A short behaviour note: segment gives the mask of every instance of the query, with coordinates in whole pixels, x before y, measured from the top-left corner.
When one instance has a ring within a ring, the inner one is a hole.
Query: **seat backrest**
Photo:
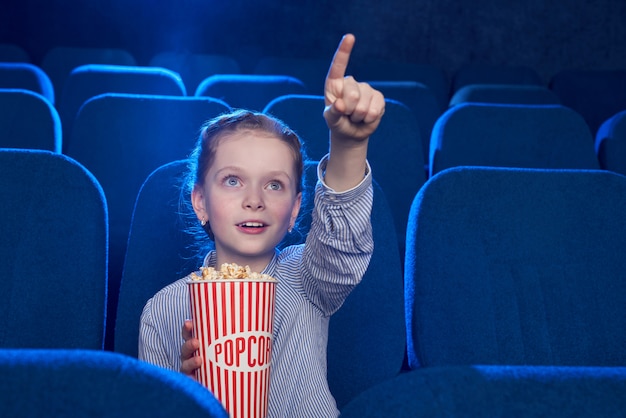
[[[525,66],[482,64],[468,64],[460,67],[452,76],[451,89],[451,94],[455,93],[465,86],[473,84],[500,84],[531,85],[542,86],[544,83],[538,73],[532,68]]]
[[[329,67],[329,61],[325,59],[263,56],[257,62],[253,70],[253,74],[264,75],[288,75],[294,77],[303,82],[307,89],[307,93],[314,94],[323,94],[325,80]]]
[[[405,341],[402,268],[400,255],[395,244],[397,240],[390,209],[380,187],[375,182],[372,219],[375,247],[373,256],[362,283],[354,290],[342,307],[331,319],[328,348],[328,374],[329,386],[340,406],[365,388],[397,374],[401,369],[405,351]],[[147,178],[138,197],[133,218],[120,293],[115,340],[115,350],[136,357],[140,314],[147,300],[163,287],[198,268],[205,254],[194,253],[193,239],[182,230],[187,226],[180,214],[180,199],[189,199],[182,195],[179,188],[186,168],[186,161],[178,161],[160,167]],[[314,188],[317,180],[317,162],[308,162],[305,169],[306,183],[304,201],[297,230],[288,236],[281,246],[303,243],[310,227]],[[363,309],[375,303],[377,309]],[[155,224],[163,226],[154,229]]]
[[[98,95],[108,93],[145,94],[157,95],[186,96],[186,90],[180,75],[168,69],[155,67],[110,65],[100,64],[89,64],[80,66],[74,69],[67,78],[57,107],[59,111],[65,132],[71,133],[72,125],[81,106],[89,99]]]
[[[367,60],[351,59],[348,69],[347,74],[353,75],[358,80],[399,81],[415,81],[423,84],[428,87],[435,96],[439,106],[439,110],[443,111],[447,106],[450,96],[450,79],[444,70],[437,66],[429,64],[420,64],[383,60]]]
[[[60,97],[66,80],[73,69],[79,66],[87,64],[101,64],[124,65],[132,66],[137,64],[136,60],[130,52],[123,49],[115,48],[96,48],[82,47],[56,46],[47,51],[44,55],[41,62],[41,67],[50,78],[54,88],[56,98]]]
[[[138,341],[139,321],[143,307],[152,296],[165,286],[198,269],[202,263],[204,254],[199,253],[194,239],[185,229],[189,226],[180,205],[191,200],[189,195],[184,195],[181,189],[187,169],[187,160],[178,160],[161,166],[148,175],[137,196],[130,228],[122,278],[121,280],[115,330],[114,351],[135,357],[138,357]]]
[[[364,392],[341,411],[342,418],[410,417],[418,418],[449,417],[510,417],[514,416],[533,417],[585,417],[589,416],[616,417],[621,415],[626,407],[626,368],[575,367],[487,366],[452,367],[430,368],[404,373]]]
[[[27,63],[31,62],[31,58],[29,53],[23,48],[19,45],[12,43],[0,43],[0,62],[14,62]]]
[[[569,107],[582,115],[590,128],[592,135],[596,134],[597,130],[603,122],[615,114],[626,109],[626,69],[614,70],[572,70],[559,71],[550,79],[549,87],[560,99],[562,104]]]
[[[294,77],[285,75],[264,75],[242,74],[217,74],[204,79],[195,91],[195,96],[207,96],[222,100],[234,108],[241,108],[261,112],[270,101],[277,97],[289,94],[307,94],[307,89],[303,82]]]
[[[84,350],[0,350],[0,416],[46,417],[95,416],[103,418],[126,418],[144,416],[159,418],[178,416],[205,418],[227,418],[228,414],[214,396],[206,389],[183,374],[167,370],[129,357],[106,351]]]
[[[180,74],[185,85],[188,94],[193,94],[202,80],[212,75],[219,74],[237,74],[241,73],[240,65],[236,59],[227,55],[195,53],[186,53],[170,51],[163,51],[154,55],[149,61],[150,66],[167,68]]]
[[[510,84],[469,84],[460,88],[455,92],[450,100],[450,106],[471,102],[483,103],[520,104],[555,105],[560,104],[560,100],[556,94],[546,86],[538,85]]]
[[[430,88],[421,83],[413,81],[369,81],[368,83],[376,89],[382,92],[385,98],[395,100],[402,103],[414,112],[418,125],[422,147],[422,152],[423,156],[428,156],[432,129],[437,119],[443,113],[444,109],[440,108],[436,97]]]
[[[601,168],[626,175],[626,109],[614,115],[608,119],[601,125],[596,134],[595,145],[596,152]]]
[[[54,91],[51,80],[48,76],[41,68],[29,63],[0,62],[0,88],[5,89],[23,89],[32,91],[39,94],[47,99],[51,104],[55,105],[55,98]]]
[[[559,105],[508,105],[489,103],[464,103],[450,108],[436,121],[431,138],[429,166],[429,175],[432,176],[445,169],[457,166],[490,166],[532,168],[564,168],[597,169],[599,165],[593,146],[594,141],[587,125],[580,115],[569,108]]]
[[[58,113],[53,105],[44,97],[30,90],[18,89],[0,89],[0,148],[19,148],[47,150],[60,153],[62,149],[62,127]]]
[[[322,157],[328,153],[329,147],[329,131],[324,119],[323,114],[325,105],[323,96],[315,95],[289,94],[277,97],[269,102],[263,110],[263,113],[269,114],[285,122],[290,128],[296,132],[303,143],[308,157],[313,160],[319,161]]]
[[[132,213],[137,195],[145,178],[156,168],[168,162],[187,157],[195,145],[201,126],[205,121],[229,110],[225,103],[209,98],[116,94],[104,94],[88,100],[80,110],[73,127],[71,140],[66,149],[67,154],[87,167],[98,179],[107,197],[109,208],[110,239],[109,244],[109,320],[114,318],[121,275]],[[113,323],[109,323],[108,332],[112,332]]]
[[[409,362],[412,367],[480,364],[614,366],[626,366],[626,303],[626,259],[623,255],[626,248],[626,177],[603,170],[566,170],[516,169],[481,167],[457,167],[441,172],[426,183],[414,200],[408,225],[405,264],[405,289]]]
[[[0,317],[2,321],[0,328],[0,347],[31,348],[78,348],[103,349],[106,300],[107,266],[107,209],[103,191],[95,178],[79,163],[61,154],[37,150],[1,149],[0,154],[0,195],[2,199],[0,206],[0,250],[3,255],[0,267]]]
[[[368,157],[375,177],[391,206],[399,241],[398,244],[402,255],[404,250],[404,233],[409,210],[414,195],[426,180],[425,160],[417,121],[412,111],[404,104],[392,99],[386,99],[386,107],[385,114],[378,128],[370,140],[369,145]],[[324,101],[323,96],[295,96],[282,97],[272,102],[263,110],[284,121],[302,137],[310,158],[317,160],[328,152],[328,128],[323,117]]]

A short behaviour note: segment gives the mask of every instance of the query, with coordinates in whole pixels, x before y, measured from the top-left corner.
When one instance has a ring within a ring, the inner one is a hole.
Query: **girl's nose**
[[[244,207],[248,209],[256,210],[260,210],[264,207],[263,200],[259,194],[255,193],[251,193],[246,196],[246,197],[244,201]]]

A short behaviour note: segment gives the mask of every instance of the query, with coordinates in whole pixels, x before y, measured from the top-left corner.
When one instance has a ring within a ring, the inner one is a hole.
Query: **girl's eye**
[[[228,176],[224,179],[223,183],[227,186],[234,187],[239,185],[240,183],[238,179],[236,177],[232,176]]]
[[[281,190],[282,188],[282,184],[279,182],[277,181],[273,181],[269,183],[267,187],[271,190]]]

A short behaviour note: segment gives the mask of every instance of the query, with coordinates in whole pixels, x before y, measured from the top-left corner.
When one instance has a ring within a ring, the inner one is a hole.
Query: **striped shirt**
[[[276,299],[268,413],[268,417],[337,417],[339,413],[328,387],[326,376],[329,317],[338,310],[354,287],[359,283],[367,268],[373,251],[373,242],[370,216],[373,198],[371,170],[369,166],[364,180],[354,188],[338,194],[323,183],[322,174],[327,160],[323,160],[318,167],[318,182],[316,186],[311,227],[304,244],[291,246],[278,251],[263,272],[277,278]],[[176,371],[181,369],[180,351],[183,341],[181,334],[183,320],[190,318],[189,294],[186,284],[187,278],[183,278],[165,287],[146,303],[141,317],[139,341],[139,359]],[[214,250],[205,257],[204,265],[215,267],[216,256]]]

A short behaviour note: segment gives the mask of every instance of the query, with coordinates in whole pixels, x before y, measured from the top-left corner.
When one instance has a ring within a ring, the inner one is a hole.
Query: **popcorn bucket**
[[[276,281],[263,280],[221,279],[213,280],[192,280],[188,282],[194,333],[194,337],[198,338],[200,343],[198,353],[205,360],[196,373],[197,380],[211,391],[217,399],[221,402],[232,418],[257,417],[261,418],[267,416],[272,338]]]

